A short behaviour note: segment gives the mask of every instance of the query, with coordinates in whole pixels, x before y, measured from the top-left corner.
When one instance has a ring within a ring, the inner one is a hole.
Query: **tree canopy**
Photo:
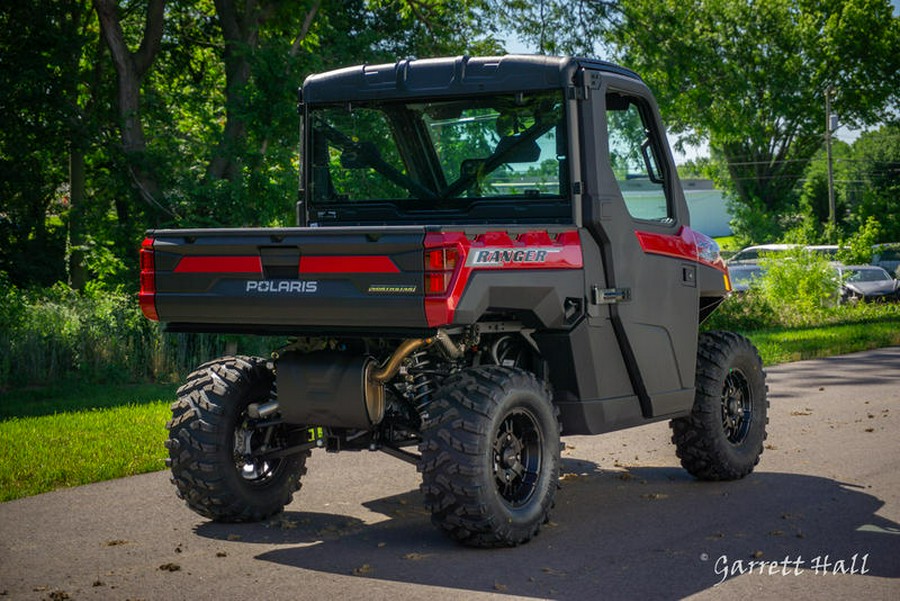
[[[825,92],[832,90],[832,105],[845,125],[870,126],[890,117],[884,108],[900,105],[900,23],[887,0],[622,0],[620,17],[610,26],[610,38],[619,49],[622,61],[641,73],[655,91],[671,130],[691,140],[705,139],[724,164],[741,210],[752,211],[771,223],[796,202],[795,189],[810,160],[822,146],[825,127]]]

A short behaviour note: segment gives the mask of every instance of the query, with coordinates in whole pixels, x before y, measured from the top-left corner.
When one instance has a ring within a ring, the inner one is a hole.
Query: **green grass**
[[[3,395],[0,410],[0,501],[6,501],[52,490],[164,469],[166,431],[165,425],[169,416],[169,406],[174,398],[174,386],[143,385],[139,386],[73,386],[67,389],[57,387],[44,390],[25,390]]]
[[[15,418],[0,423],[0,502],[62,488],[164,469],[165,450],[163,444],[166,437],[165,425],[169,413],[168,403],[159,402],[145,405],[129,405],[103,410],[94,410],[29,418]]]
[[[732,253],[732,254],[736,252],[741,249],[737,242],[735,236],[723,236],[714,238],[721,250]]]
[[[755,331],[745,333],[757,347],[766,365],[837,355],[890,346],[900,345],[900,323],[896,320],[886,320],[869,322],[832,325],[828,326]]]

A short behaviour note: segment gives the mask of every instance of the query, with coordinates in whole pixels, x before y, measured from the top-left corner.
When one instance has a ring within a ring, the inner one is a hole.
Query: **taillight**
[[[158,315],[155,305],[155,257],[153,248],[154,240],[148,237],[143,240],[140,251],[140,284],[139,301],[143,314],[149,319],[155,321],[159,321]]]
[[[446,294],[449,290],[459,259],[459,250],[455,247],[444,247],[426,250],[425,255],[425,294],[429,296],[437,296]]]

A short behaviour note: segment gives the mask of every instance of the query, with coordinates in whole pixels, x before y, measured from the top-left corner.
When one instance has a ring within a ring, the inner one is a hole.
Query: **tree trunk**
[[[120,120],[122,147],[128,161],[130,174],[139,196],[156,211],[162,211],[174,217],[173,213],[160,204],[158,183],[152,171],[146,164],[144,154],[146,150],[146,139],[141,120],[140,87],[144,77],[158,53],[163,32],[165,0],[149,0],[142,42],[136,53],[129,50],[125,42],[118,12],[118,3],[112,0],[92,0],[99,18],[103,34],[111,53],[117,74],[118,94],[118,108]]]
[[[259,25],[265,18],[257,0],[247,0],[241,13],[233,0],[215,0],[216,11],[225,42],[224,56],[226,80],[226,121],[222,137],[213,155],[207,171],[207,178],[212,180],[225,179],[234,183],[240,178],[241,166],[239,159],[240,147],[246,136],[248,126],[243,116],[245,105],[245,89],[250,80],[251,70],[248,56],[257,49]]]

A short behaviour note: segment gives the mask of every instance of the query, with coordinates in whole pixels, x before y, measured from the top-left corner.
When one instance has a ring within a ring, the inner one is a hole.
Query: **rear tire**
[[[267,435],[269,444],[274,444],[285,436],[284,426],[272,426],[270,434],[263,428],[255,429],[247,414],[247,405],[269,401],[275,377],[263,359],[250,357],[225,357],[202,365],[188,377],[188,381],[178,391],[178,399],[172,406],[173,418],[168,422],[169,438],[166,443],[170,457],[167,462],[179,495],[193,511],[205,517],[221,522],[241,522],[258,521],[280,512],[291,501],[293,493],[300,488],[299,478],[306,472],[305,463],[309,451],[268,461],[247,459],[244,454],[258,449]]]
[[[683,467],[694,476],[703,480],[732,480],[741,478],[752,472],[759,461],[766,435],[768,401],[764,370],[758,352],[748,339],[730,332],[701,333],[698,347],[695,402],[690,415],[670,421],[673,432],[672,440]]]
[[[448,378],[429,407],[422,434],[420,470],[423,475],[422,490],[434,524],[455,540],[467,545],[479,547],[515,546],[531,539],[548,519],[557,487],[560,458],[560,428],[549,390],[530,373],[520,369],[492,365],[466,369]]]

